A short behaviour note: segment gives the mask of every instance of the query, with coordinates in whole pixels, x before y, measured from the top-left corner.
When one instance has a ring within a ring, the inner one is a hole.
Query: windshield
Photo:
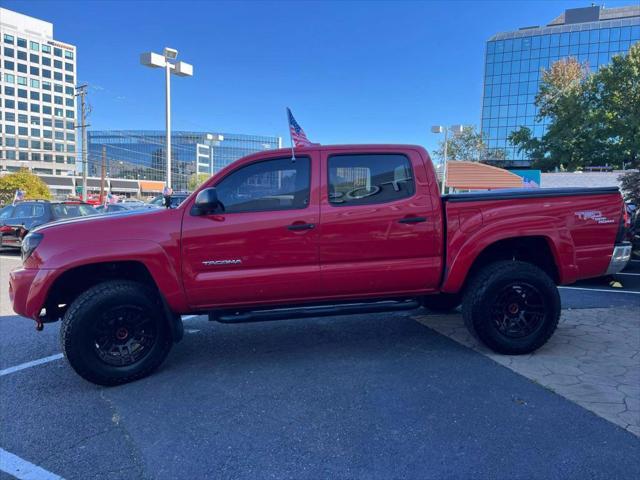
[[[52,204],[51,207],[54,218],[59,219],[70,218],[82,216],[95,215],[98,213],[95,208],[89,205],[81,204]]]

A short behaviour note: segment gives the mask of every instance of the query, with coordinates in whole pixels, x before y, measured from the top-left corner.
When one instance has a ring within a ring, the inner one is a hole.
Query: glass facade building
[[[76,165],[76,47],[53,39],[53,24],[5,9],[0,8],[0,170],[11,172],[27,166],[38,174],[63,175],[74,173]]]
[[[527,27],[511,32],[500,33],[490,38],[486,45],[484,86],[481,119],[481,130],[488,147],[506,151],[507,165],[528,165],[529,161],[508,142],[508,135],[521,126],[528,126],[538,138],[544,133],[546,125],[544,121],[536,122],[537,110],[534,103],[542,71],[560,59],[572,57],[588,65],[592,71],[610,62],[613,55],[626,54],[632,44],[640,41],[640,6],[635,6],[607,9],[597,6],[567,10],[545,27]]]
[[[121,178],[163,181],[166,177],[165,131],[141,130],[110,130],[108,131],[88,131],[88,175],[97,177],[101,175],[104,154],[106,173],[110,178]],[[212,175],[237,159],[252,153],[281,147],[281,137],[225,133],[219,134],[189,131],[173,131],[172,136],[172,182],[175,190],[186,190],[189,178],[196,173]]]

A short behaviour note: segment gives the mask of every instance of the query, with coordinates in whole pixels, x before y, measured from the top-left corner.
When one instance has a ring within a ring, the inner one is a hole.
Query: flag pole
[[[290,109],[286,106],[287,118],[288,128],[290,136],[290,140],[292,157],[291,160],[295,162],[294,143],[291,131],[291,114]]]

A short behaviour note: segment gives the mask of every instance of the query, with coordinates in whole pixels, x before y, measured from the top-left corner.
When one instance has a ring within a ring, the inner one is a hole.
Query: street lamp
[[[167,187],[171,188],[171,142],[170,111],[170,75],[173,74],[179,76],[185,77],[193,75],[193,65],[181,61],[176,62],[178,51],[175,49],[165,47],[162,54],[148,52],[141,54],[140,59],[141,64],[153,68],[165,68],[166,107],[166,154],[167,174],[166,181]]]
[[[448,141],[448,132],[450,132],[455,136],[462,134],[464,129],[463,125],[453,125],[449,127],[445,127],[439,125],[431,127],[431,133],[437,134],[444,133],[444,154],[443,165],[442,184],[441,191],[443,195],[445,192],[446,181],[447,165]]]

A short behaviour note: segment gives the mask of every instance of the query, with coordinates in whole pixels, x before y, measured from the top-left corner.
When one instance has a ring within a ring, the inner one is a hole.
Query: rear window
[[[92,206],[83,204],[55,204],[51,206],[53,216],[57,219],[72,218],[82,216],[94,215],[98,213]]]
[[[43,217],[45,213],[45,208],[43,204],[28,203],[24,204],[18,204],[15,208],[12,218],[18,218],[22,219],[27,218],[36,218]]]

